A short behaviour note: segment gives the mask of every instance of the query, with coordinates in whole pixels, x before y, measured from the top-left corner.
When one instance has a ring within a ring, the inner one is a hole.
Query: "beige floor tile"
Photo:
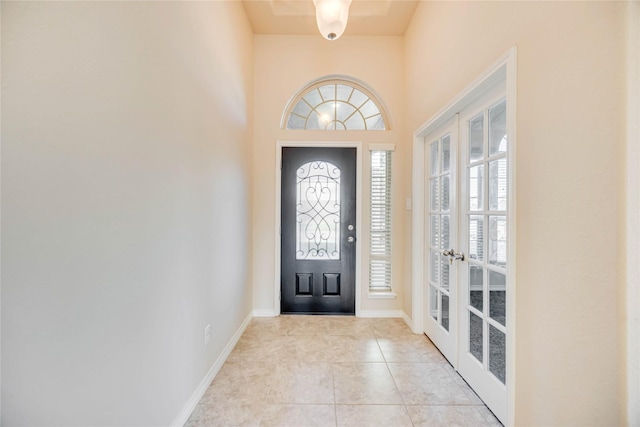
[[[503,425],[495,416],[486,406],[478,406],[477,408],[486,421],[488,426],[497,427],[502,427]]]
[[[336,405],[336,410],[337,426],[354,427],[411,427],[412,423],[406,409],[403,405]]]
[[[469,406],[408,406],[407,410],[415,427],[498,427],[500,424],[491,423],[481,412],[485,407]]]
[[[433,344],[425,337],[419,335],[413,335],[409,336],[383,337],[378,337],[378,343],[385,359],[388,362],[418,362],[423,363],[442,362],[446,362],[446,360]]]
[[[460,387],[473,403],[473,404],[484,405],[482,401],[478,396],[473,390],[460,375],[459,373],[455,371],[451,365],[445,362],[442,366],[449,374]]]
[[[373,319],[368,319],[370,325],[376,337],[388,337],[411,336],[415,335],[407,325],[403,319],[393,318],[377,318]]]
[[[326,335],[328,332],[328,321],[327,323],[328,316],[290,315],[292,316],[286,316],[287,322],[286,330],[288,335]]]
[[[252,321],[190,417],[187,426],[333,426],[338,425],[367,426],[412,426],[410,415],[416,425],[458,425],[501,426],[498,421],[466,383],[453,369],[425,336],[413,333],[401,319],[362,319],[349,316],[281,316],[274,318],[257,318]]]
[[[333,373],[336,403],[343,404],[402,404],[402,399],[385,363],[338,363],[333,365]]]
[[[366,337],[346,335],[328,336],[331,347],[332,361],[337,362],[384,362],[384,358],[376,339],[372,337]]]
[[[236,361],[267,361],[272,360],[276,361],[286,355],[286,343],[287,335],[273,336],[247,336],[243,335],[229,356],[227,360]]]
[[[277,316],[279,317],[261,318],[253,318],[243,334],[243,337],[251,337],[255,338],[257,337],[286,335],[289,321],[285,316]]]
[[[333,352],[331,336],[323,335],[292,335],[281,338],[280,342],[282,342],[282,351],[284,360],[291,360],[309,362],[332,362],[335,358]]]
[[[268,405],[266,409],[262,414],[260,425],[266,427],[298,427],[302,426],[309,427],[332,427],[336,425],[335,416],[335,409],[334,405]]]
[[[292,360],[282,360],[274,371],[274,380],[270,387],[266,402],[270,404],[334,404],[333,377],[332,379],[331,364],[320,362],[299,362]]]
[[[482,403],[475,394],[471,395],[468,386],[463,387],[454,380],[445,368],[445,363],[388,363],[389,368],[405,404],[410,405],[482,405]]]
[[[252,403],[259,404],[264,403],[271,386],[276,365],[272,363],[258,362],[247,363],[239,361],[228,361],[224,365],[204,394],[201,403],[212,404],[241,403],[252,404]]]
[[[184,427],[216,427],[239,426],[248,427],[259,426],[261,418],[266,406],[254,404],[242,404],[233,403],[229,404],[199,404],[191,415]]]
[[[329,316],[326,320],[327,325],[326,332],[329,335],[368,337],[374,337],[373,330],[368,319],[358,318],[351,316]]]

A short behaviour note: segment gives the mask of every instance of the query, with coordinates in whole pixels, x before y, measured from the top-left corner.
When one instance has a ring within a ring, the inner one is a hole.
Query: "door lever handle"
[[[465,256],[464,252],[455,253],[455,252],[451,255],[453,255],[453,260],[458,260],[463,261],[465,260]]]
[[[459,260],[464,261],[465,257],[465,256],[464,252],[460,252],[456,253],[453,248],[448,250],[443,250],[442,255],[451,257],[451,261],[455,260]]]

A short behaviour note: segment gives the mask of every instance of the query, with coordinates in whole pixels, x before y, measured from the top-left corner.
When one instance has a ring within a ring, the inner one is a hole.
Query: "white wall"
[[[406,35],[407,81],[407,132],[413,132],[512,46],[518,45],[517,84],[517,177],[516,354],[515,424],[520,425],[617,425],[623,423],[620,381],[625,369],[620,367],[619,314],[619,291],[624,263],[618,255],[620,237],[626,232],[619,221],[624,189],[620,187],[625,133],[625,29],[627,4],[614,2],[421,2]]]
[[[175,419],[251,308],[250,269],[250,167],[252,71],[252,34],[239,2],[2,2],[2,421],[3,425],[167,425]],[[206,349],[203,344],[203,329],[210,322],[213,340]]]
[[[640,265],[638,261],[640,257],[640,2],[628,2],[627,51],[627,144],[622,161],[626,163],[626,179],[623,184],[626,188],[626,205],[625,216],[626,230],[623,248],[626,264],[626,286],[621,293],[621,306],[623,313],[620,320],[627,325],[621,328],[621,339],[626,341],[626,349],[620,362],[628,367],[622,374],[623,391],[628,395],[626,411],[628,426],[640,426]]]
[[[411,148],[402,140],[404,125],[404,84],[402,80],[404,62],[403,37],[343,37],[333,42],[328,42],[318,35],[308,36],[281,36],[255,35],[254,40],[255,82],[253,169],[253,257],[254,309],[268,311],[275,309],[275,202],[276,198],[275,175],[276,144],[278,140],[287,141],[363,141],[363,217],[359,225],[363,236],[362,295],[362,310],[398,310],[402,309],[403,259],[403,224],[405,188],[401,172],[393,176],[394,220],[393,264],[394,288],[400,292],[398,298],[391,300],[375,300],[367,298],[368,280],[367,248],[368,236],[368,221],[365,215],[369,212],[367,179],[369,175],[367,144],[375,142],[396,143],[393,168],[402,172],[404,151]],[[288,101],[308,83],[321,77],[334,74],[347,75],[362,81],[375,90],[387,107],[391,120],[391,130],[362,132],[292,131],[280,129],[281,118]]]

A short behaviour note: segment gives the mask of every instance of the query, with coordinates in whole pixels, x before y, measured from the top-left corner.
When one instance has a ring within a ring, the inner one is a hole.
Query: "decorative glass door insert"
[[[306,259],[311,260],[315,259],[340,260],[340,169],[331,163],[323,161],[313,161],[302,165],[296,172],[297,181],[296,188],[296,220],[297,224],[296,235],[296,259],[301,260]]]

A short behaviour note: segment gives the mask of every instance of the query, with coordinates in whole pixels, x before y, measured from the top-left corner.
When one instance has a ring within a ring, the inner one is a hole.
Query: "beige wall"
[[[620,390],[618,292],[620,280],[618,241],[625,228],[618,221],[623,191],[619,186],[625,134],[625,3],[597,2],[424,2],[419,5],[406,38],[407,119],[407,132],[414,131],[512,46],[518,47],[517,80],[517,173],[516,355],[515,424],[520,425],[617,425],[622,423]]]
[[[412,147],[403,139],[404,111],[404,87],[402,79],[404,62],[403,37],[345,37],[330,43],[318,36],[276,36],[256,35],[254,39],[255,74],[253,172],[253,208],[254,310],[274,310],[276,243],[275,232],[276,170],[275,165],[277,141],[363,141],[363,213],[369,212],[367,179],[369,173],[367,144],[374,142],[396,143],[393,167],[401,172],[404,153]],[[363,132],[289,131],[280,129],[281,118],[288,101],[308,83],[323,76],[334,74],[347,75],[362,81],[374,89],[385,104],[390,115],[392,131]],[[391,300],[373,300],[366,297],[368,283],[367,242],[368,221],[365,214],[359,223],[363,237],[362,290],[362,310],[400,310],[402,302],[403,226],[405,186],[399,173],[393,184],[395,237],[394,244],[394,286],[399,292],[398,298]]]
[[[252,34],[241,5],[233,2],[2,2],[2,425],[167,425],[174,421],[251,309],[249,165],[252,81]],[[202,337],[206,323],[212,326],[212,342],[205,349]]]

